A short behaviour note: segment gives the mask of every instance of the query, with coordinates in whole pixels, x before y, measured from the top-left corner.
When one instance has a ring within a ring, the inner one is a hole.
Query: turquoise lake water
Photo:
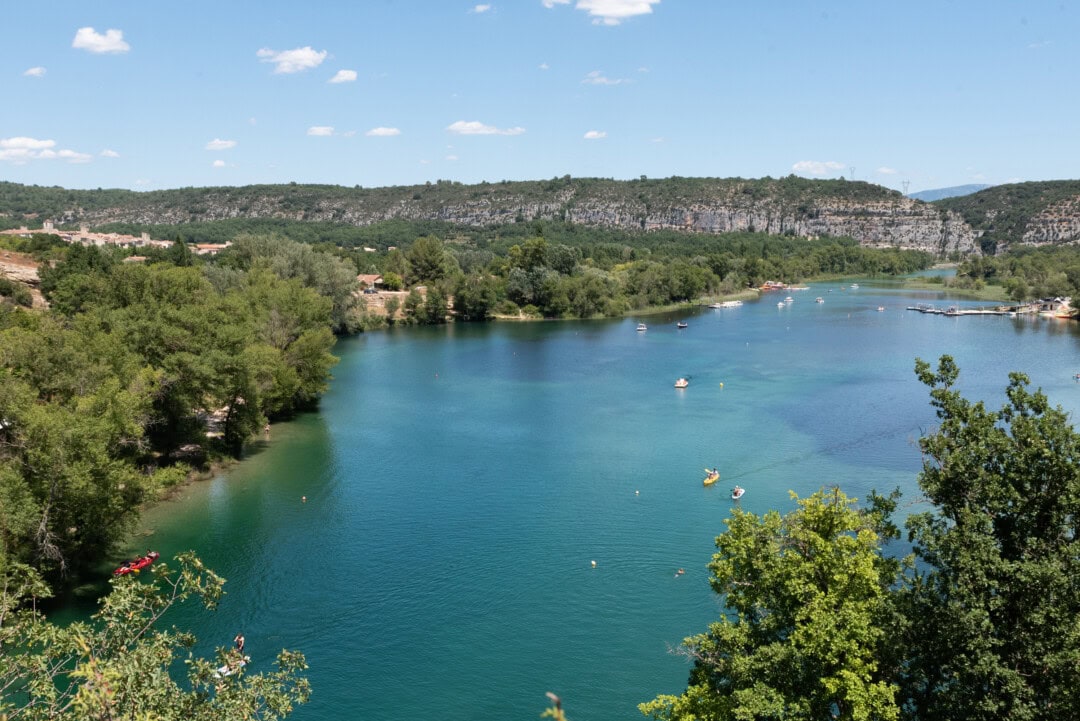
[[[903,310],[915,302],[943,302],[933,293],[904,292],[864,280],[857,291],[830,282],[792,293],[795,302],[778,309],[776,293],[736,309],[590,322],[468,324],[373,333],[339,343],[340,364],[319,412],[273,428],[271,440],[255,444],[248,460],[217,479],[189,486],[179,500],[150,510],[134,550],[154,547],[167,557],[191,548],[228,580],[225,600],[212,615],[185,609],[172,620],[196,633],[203,654],[244,632],[255,670],[266,670],[283,646],[306,652],[314,691],[311,703],[297,710],[295,719],[455,720],[539,718],[549,690],[559,694],[572,721],[641,720],[635,704],[685,687],[688,664],[668,650],[706,627],[720,612],[705,569],[730,509],[733,483],[748,488],[741,507],[756,512],[792,509],[789,489],[803,495],[834,483],[853,496],[900,487],[914,503],[920,456],[915,440],[936,423],[926,389],[913,377],[914,358],[956,357],[964,395],[1000,405],[1009,370],[1024,370],[1058,405],[1080,410],[1080,334],[1075,323],[1022,318],[929,316]],[[705,466],[722,471],[719,484],[702,487]],[[691,380],[686,391],[672,388],[680,375]]]

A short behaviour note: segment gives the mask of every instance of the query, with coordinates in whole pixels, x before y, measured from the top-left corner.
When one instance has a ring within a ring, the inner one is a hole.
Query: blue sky
[[[1080,5],[1067,2],[967,0],[907,3],[690,0],[492,0],[480,4],[449,0],[253,1],[37,1],[8,3],[0,75],[6,106],[0,114],[0,180],[78,188],[115,187],[138,189],[290,182],[375,186],[411,184],[444,179],[471,183],[556,177],[774,176],[852,177],[910,191],[955,185],[1080,177]]]

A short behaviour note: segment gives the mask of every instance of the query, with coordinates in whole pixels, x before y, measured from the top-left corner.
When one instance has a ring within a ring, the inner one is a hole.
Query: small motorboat
[[[849,287],[852,289],[858,289],[859,287],[859,285],[855,283],[854,283]]]
[[[113,575],[118,577],[133,573],[137,573],[155,561],[161,555],[157,552],[153,551],[149,551],[145,556],[126,562],[113,571]]]
[[[739,500],[745,493],[745,489],[736,485],[731,492],[731,496],[732,500]]]
[[[878,306],[877,308],[877,312],[883,312],[886,310],[884,306]]]
[[[784,300],[785,303],[792,303],[794,300],[794,298],[790,296],[787,296]]]
[[[640,332],[645,331],[647,330],[647,326],[643,323],[639,323],[637,326],[636,330]]]
[[[814,299],[816,303],[823,303],[825,302],[823,297],[818,297]]]
[[[689,381],[685,378],[680,378],[675,382],[674,387],[678,389],[684,389],[688,387]]]
[[[786,307],[785,303],[782,301],[781,301],[777,303],[778,308],[782,308]]]
[[[684,329],[688,327],[688,323],[681,321],[680,321],[676,323],[678,329]]]
[[[713,484],[719,480],[720,476],[719,472],[715,469],[711,469],[705,468],[707,475],[703,481],[703,486],[709,486]]]

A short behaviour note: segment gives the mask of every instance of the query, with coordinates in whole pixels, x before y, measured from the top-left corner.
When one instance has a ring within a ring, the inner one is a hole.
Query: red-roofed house
[[[362,289],[373,288],[382,283],[383,278],[381,274],[359,274],[357,277],[357,281]]]

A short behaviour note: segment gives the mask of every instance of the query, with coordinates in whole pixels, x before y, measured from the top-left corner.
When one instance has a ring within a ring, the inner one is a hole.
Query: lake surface
[[[916,302],[940,302],[934,293],[904,291],[866,281],[855,291],[830,283],[791,293],[795,302],[778,308],[775,292],[740,308],[610,321],[464,325],[373,333],[339,343],[340,364],[319,412],[273,428],[272,438],[226,475],[188,487],[180,499],[148,512],[134,551],[151,546],[167,557],[190,548],[230,581],[221,607],[212,615],[185,609],[172,620],[194,631],[207,655],[243,631],[255,670],[268,670],[281,647],[306,652],[314,694],[294,718],[380,721],[536,719],[546,705],[545,691],[559,693],[573,721],[622,721],[641,718],[635,704],[685,687],[688,664],[668,650],[703,629],[720,611],[705,569],[732,505],[728,492],[735,482],[748,489],[741,507],[756,512],[792,509],[789,488],[802,496],[834,483],[853,496],[900,487],[915,502],[920,456],[915,440],[935,423],[926,388],[913,377],[914,358],[956,357],[964,395],[1001,405],[1009,370],[1024,370],[1053,400],[1074,413],[1080,406],[1078,324],[1050,320],[929,316],[903,310]],[[720,483],[702,487],[705,466],[721,470]],[[686,391],[672,388],[681,375],[691,381]]]

